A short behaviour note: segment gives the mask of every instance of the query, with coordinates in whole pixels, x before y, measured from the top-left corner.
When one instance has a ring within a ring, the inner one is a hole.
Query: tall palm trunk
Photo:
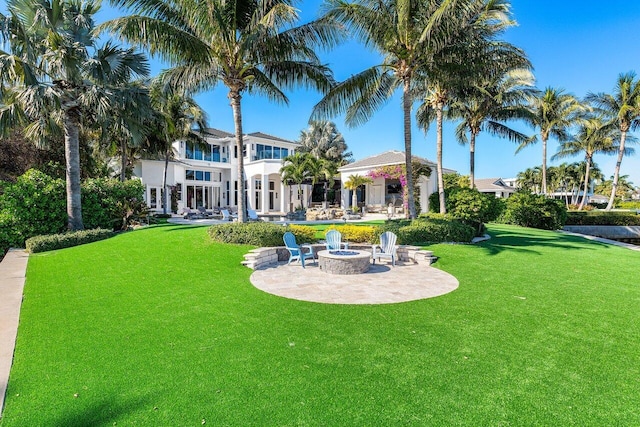
[[[612,210],[617,190],[619,178],[620,169],[625,149],[625,144],[626,140],[627,132],[626,130],[622,130],[621,134],[619,150],[613,178],[612,189],[608,204],[605,210],[607,211]]]
[[[437,167],[438,183],[439,203],[440,213],[445,214],[446,212],[446,207],[444,187],[443,173],[442,150],[443,143],[442,136],[444,102],[438,99],[436,107],[436,126],[437,138],[436,142],[437,146]]]
[[[246,222],[245,190],[243,144],[242,116],[241,109],[241,96],[239,91],[231,90],[228,95],[231,102],[233,112],[236,138],[236,148],[238,152],[238,221],[243,223]]]
[[[64,132],[66,171],[66,193],[68,224],[68,229],[73,231],[84,229],[82,216],[81,201],[80,157],[79,152],[79,125],[80,121],[79,112],[74,109],[64,110],[63,124]]]
[[[416,218],[416,213],[414,195],[414,187],[412,167],[412,159],[411,112],[411,98],[409,94],[410,88],[410,77],[404,77],[403,96],[403,115],[404,133],[405,155],[405,164],[407,192],[407,204],[408,210],[405,214],[405,217],[411,219]]]
[[[126,169],[128,161],[127,158],[127,145],[124,138],[123,138],[121,142],[121,164],[120,181],[123,182],[126,180]]]
[[[475,153],[476,133],[473,131],[471,131],[470,140],[470,177],[469,175],[470,183],[470,187],[471,189],[475,188]]]
[[[169,152],[165,152],[165,159],[163,173],[162,186],[162,190],[161,195],[163,203],[163,214],[167,214],[167,204],[168,206],[167,199],[168,199],[167,195],[167,176],[168,166],[170,154]]]
[[[590,167],[591,163],[591,158],[587,156],[585,172],[584,185],[583,197],[578,208],[578,210],[582,210],[584,206],[587,195],[589,182]]]
[[[542,187],[541,191],[546,197],[547,193],[547,143],[548,137],[543,136],[542,139]]]

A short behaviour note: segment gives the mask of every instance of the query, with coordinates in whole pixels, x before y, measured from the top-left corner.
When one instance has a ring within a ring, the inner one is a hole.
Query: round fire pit
[[[358,250],[324,250],[318,252],[318,264],[321,271],[331,274],[340,274],[344,275],[351,274],[361,274],[369,271],[371,253],[366,251]]]

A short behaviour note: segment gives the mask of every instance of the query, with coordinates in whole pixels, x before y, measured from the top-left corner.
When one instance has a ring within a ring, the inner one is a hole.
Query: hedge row
[[[598,225],[621,226],[640,226],[640,215],[638,215],[633,212],[614,212],[590,211],[588,212],[569,212],[567,218],[566,225]]]
[[[309,227],[293,225],[285,227],[274,223],[264,222],[251,222],[247,223],[234,223],[215,225],[208,228],[208,233],[212,240],[223,243],[247,244],[262,247],[267,247],[284,246],[283,235],[286,231],[291,231],[296,237],[297,243],[312,243],[314,240],[315,230]]]
[[[36,253],[71,247],[106,239],[115,235],[115,231],[103,229],[94,229],[90,230],[86,230],[57,234],[37,236],[27,239],[26,243],[26,250],[31,253]]]

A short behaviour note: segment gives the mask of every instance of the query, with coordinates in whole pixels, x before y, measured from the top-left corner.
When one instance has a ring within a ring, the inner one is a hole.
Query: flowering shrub
[[[382,178],[392,180],[396,179],[399,181],[402,188],[403,200],[403,206],[408,210],[408,194],[406,174],[406,166],[399,164],[379,167],[369,172],[367,176],[373,179]],[[420,176],[430,176],[431,172],[431,168],[428,166],[418,162],[413,162],[412,165],[414,187],[416,183]],[[419,205],[419,192],[414,189],[414,199],[417,205]]]
[[[373,243],[378,236],[379,232],[378,227],[373,226],[341,225],[332,225],[326,230],[335,229],[342,234],[342,240],[345,241],[357,243]]]

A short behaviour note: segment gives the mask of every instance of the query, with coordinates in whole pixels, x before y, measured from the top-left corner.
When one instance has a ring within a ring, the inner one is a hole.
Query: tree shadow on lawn
[[[582,237],[563,234],[558,232],[550,231],[527,229],[520,231],[516,228],[507,230],[493,227],[488,231],[492,238],[477,245],[486,251],[490,255],[496,255],[506,250],[518,252],[542,255],[542,249],[547,248],[556,248],[566,250],[589,250],[610,249],[611,245],[599,242],[588,240]]]
[[[89,402],[83,403],[82,398],[91,399],[81,395],[74,401],[75,405],[69,404],[58,413],[56,417],[49,420],[51,426],[79,427],[115,424],[122,419],[131,419],[129,414],[147,411],[146,419],[152,418],[155,411],[152,400],[147,397],[141,397],[127,399],[116,395],[101,400],[93,399]]]

